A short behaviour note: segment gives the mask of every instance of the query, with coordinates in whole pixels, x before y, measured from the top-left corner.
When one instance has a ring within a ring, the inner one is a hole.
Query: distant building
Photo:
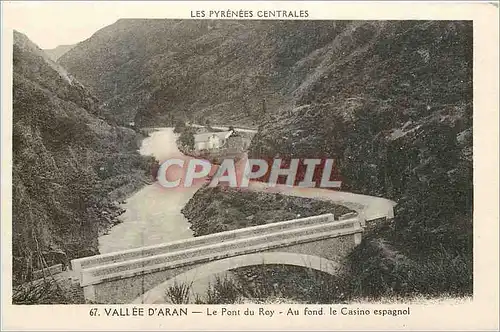
[[[200,152],[205,151],[212,152],[239,153],[247,149],[250,144],[251,138],[241,134],[232,129],[228,131],[216,132],[202,132],[194,135],[195,141],[195,151]]]
[[[225,131],[221,132],[214,132],[202,133],[194,135],[195,141],[195,150],[199,151],[208,150],[215,150],[220,149],[226,146],[228,140],[234,133],[234,131]]]

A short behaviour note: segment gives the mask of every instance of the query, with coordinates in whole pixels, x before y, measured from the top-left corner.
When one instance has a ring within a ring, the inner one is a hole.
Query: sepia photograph
[[[340,316],[410,316],[411,304],[468,304],[475,298],[474,176],[475,146],[474,61],[474,24],[472,20],[398,19],[311,19],[312,10],[271,8],[207,10],[192,4],[182,18],[123,17],[113,11],[97,11],[94,19],[75,11],[58,20],[33,7],[30,13],[39,19],[12,21],[12,146],[11,305],[169,305],[149,308],[158,316],[180,316],[197,314],[186,305],[309,305],[278,312],[261,307],[255,316],[334,315],[312,305],[334,305]],[[89,316],[128,316],[123,307],[94,307]],[[239,307],[222,307],[219,316],[244,315]],[[398,309],[366,309],[363,304],[399,304]]]

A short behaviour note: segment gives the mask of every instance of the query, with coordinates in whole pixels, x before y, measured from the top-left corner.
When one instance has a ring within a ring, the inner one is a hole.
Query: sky
[[[236,11],[249,8],[270,10],[290,8],[290,4],[285,6],[282,1],[249,1],[244,3],[237,1],[140,1],[67,1],[2,1],[2,19],[3,27],[12,28],[26,35],[33,42],[43,49],[50,49],[58,46],[78,43],[90,37],[98,30],[115,22],[121,18],[161,18],[182,19],[191,18],[191,10],[207,9],[224,10],[230,9]],[[295,9],[308,9],[315,12],[315,16],[320,18],[324,11],[321,7],[321,2],[314,4],[294,2]]]
[[[133,11],[128,10],[126,5],[120,8],[113,4],[105,2],[97,4],[96,2],[54,2],[11,2],[8,14],[11,21],[11,26],[16,30],[26,35],[42,49],[47,49],[54,48],[59,45],[75,44],[88,38],[98,30],[117,21],[120,17],[133,17]]]
[[[59,45],[75,44],[88,38],[98,30],[115,22],[120,18],[159,17],[164,10],[158,11],[158,3],[154,4],[150,2],[139,3],[135,2],[122,2],[118,4],[112,1],[53,1],[33,2],[8,2],[8,11],[3,10],[4,19],[9,20],[9,26],[26,35],[42,49],[54,48]]]

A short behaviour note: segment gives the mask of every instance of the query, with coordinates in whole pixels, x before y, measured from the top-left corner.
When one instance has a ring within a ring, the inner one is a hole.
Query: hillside
[[[75,47],[75,44],[71,45],[60,45],[52,49],[45,49],[44,52],[48,55],[51,60],[56,61],[63,55],[74,47]]]
[[[193,230],[194,236],[200,236],[242,228],[289,220],[323,214],[332,213],[336,218],[353,211],[343,206],[334,204],[329,202],[297,197],[293,197],[277,194],[243,191],[232,188],[211,187],[203,187],[197,191],[193,197],[185,206],[182,211],[191,224],[190,228]]]
[[[130,129],[110,125],[97,116],[96,98],[64,69],[55,63],[38,47],[22,34],[14,31],[13,60],[13,259],[13,272],[14,284],[30,279],[31,270],[63,262],[67,264],[70,259],[91,254],[97,252],[97,237],[100,231],[116,222],[115,217],[121,212],[114,203],[140,186],[147,179],[150,161],[143,158],[136,152],[138,135]]]
[[[176,117],[188,117],[200,122],[209,116],[213,123],[221,122],[225,124],[254,125],[263,117],[263,113],[273,112],[290,103],[289,95],[304,77],[305,73],[292,71],[293,66],[303,58],[329,42],[347,24],[316,21],[240,21],[121,19],[114,24],[100,30],[60,58],[59,62],[94,92],[110,111],[106,116],[120,123],[127,123],[134,120],[138,124],[165,123]]]
[[[318,53],[329,54],[315,69],[315,75],[309,76],[294,93],[295,105],[263,124],[252,142],[250,156],[267,156],[310,157],[319,155],[337,159],[344,190],[390,198],[398,202],[395,222],[384,226],[360,246],[351,258],[352,275],[357,276],[355,287],[360,296],[384,295],[388,292],[472,293],[472,220],[473,204],[472,155],[472,24],[468,22],[416,22],[375,22],[354,24],[352,30],[340,35]],[[419,269],[409,268],[416,262]]]

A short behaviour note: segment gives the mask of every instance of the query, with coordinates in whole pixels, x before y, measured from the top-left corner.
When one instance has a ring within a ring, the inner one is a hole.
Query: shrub
[[[188,304],[190,300],[190,296],[189,293],[191,289],[192,285],[192,283],[188,284],[184,283],[180,283],[174,282],[174,284],[168,288],[165,292],[165,300],[174,304]]]

